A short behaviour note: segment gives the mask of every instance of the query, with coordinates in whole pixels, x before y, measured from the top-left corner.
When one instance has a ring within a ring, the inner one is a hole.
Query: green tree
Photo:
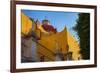
[[[78,14],[79,18],[78,16],[76,27],[75,25],[74,29],[77,33],[79,37],[80,45],[80,50],[81,48],[80,52],[82,56],[83,59],[90,59],[90,14],[88,13],[80,13]]]

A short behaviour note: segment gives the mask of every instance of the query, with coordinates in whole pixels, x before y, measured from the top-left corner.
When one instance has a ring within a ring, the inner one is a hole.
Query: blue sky
[[[69,32],[78,40],[78,35],[77,34],[73,29],[73,28],[76,24],[76,20],[78,19],[78,14],[80,13],[76,12],[62,12],[58,11],[60,12],[56,11],[58,12],[54,11],[46,11],[32,10],[22,10],[23,13],[29,17],[35,20],[37,20],[37,19],[41,22],[43,21],[41,20],[48,19],[49,20],[52,26],[54,26],[54,28],[56,28],[58,32],[62,31],[64,28],[66,26]]]

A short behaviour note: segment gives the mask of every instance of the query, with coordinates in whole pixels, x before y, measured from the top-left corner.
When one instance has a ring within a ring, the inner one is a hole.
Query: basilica
[[[67,61],[80,60],[81,58],[81,54],[79,53],[80,49],[79,43],[76,40],[71,34],[68,30],[67,27],[64,27],[60,33],[59,31],[58,33],[57,28],[53,27],[49,20],[45,19],[41,22],[37,19],[36,21],[33,19],[29,17],[22,12],[21,13],[21,60],[22,64],[24,62],[40,62],[57,61]]]

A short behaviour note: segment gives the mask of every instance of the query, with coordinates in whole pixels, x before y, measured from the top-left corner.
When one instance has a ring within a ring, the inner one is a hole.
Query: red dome
[[[41,26],[45,29],[43,30],[47,30],[45,31],[49,32],[51,31],[55,33],[58,31],[51,25],[48,25],[46,24]]]

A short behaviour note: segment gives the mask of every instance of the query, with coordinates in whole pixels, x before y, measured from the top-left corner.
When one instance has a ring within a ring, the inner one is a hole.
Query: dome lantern
[[[42,21],[42,24],[44,25],[47,24],[45,25],[50,25],[50,21],[46,19]]]

